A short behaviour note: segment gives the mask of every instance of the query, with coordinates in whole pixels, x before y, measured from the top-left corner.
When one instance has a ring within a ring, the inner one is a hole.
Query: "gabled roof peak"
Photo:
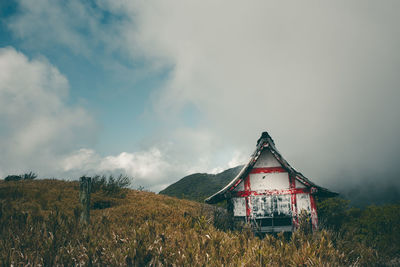
[[[262,143],[266,142],[270,143],[275,144],[273,140],[269,134],[269,133],[265,131],[266,132],[262,132],[261,136],[258,140],[257,142],[257,146]]]

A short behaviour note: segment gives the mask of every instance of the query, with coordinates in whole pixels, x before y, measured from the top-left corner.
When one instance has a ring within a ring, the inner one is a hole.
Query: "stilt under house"
[[[267,132],[263,132],[257,143],[256,149],[248,162],[231,182],[219,191],[205,200],[209,204],[217,203],[226,199],[228,203],[228,210],[235,220],[245,221],[251,224],[256,231],[265,232],[291,232],[297,228],[300,213],[303,209],[310,216],[313,229],[317,228],[318,220],[315,197],[329,197],[336,196],[337,194],[315,184],[293,168],[289,164],[282,156],[276,148],[273,140]]]

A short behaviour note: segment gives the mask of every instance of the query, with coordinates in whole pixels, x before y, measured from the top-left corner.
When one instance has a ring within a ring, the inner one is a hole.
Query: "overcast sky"
[[[400,1],[173,1],[73,0],[65,1],[43,0],[7,0],[0,3],[0,176],[33,171],[44,177],[75,179],[84,174],[105,173],[123,173],[134,177],[134,187],[142,186],[156,192],[191,172],[217,172],[246,162],[253,150],[262,131],[268,131],[283,155],[295,168],[316,183],[340,191],[344,184],[354,187],[366,183],[373,188],[383,185],[400,189],[400,179],[397,169],[400,162],[400,104]]]

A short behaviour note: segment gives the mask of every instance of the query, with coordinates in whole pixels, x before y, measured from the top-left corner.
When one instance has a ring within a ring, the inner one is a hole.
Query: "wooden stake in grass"
[[[92,178],[84,176],[80,178],[80,190],[79,194],[80,202],[82,206],[82,210],[80,218],[80,222],[83,223],[87,223],[87,225],[90,221],[90,203],[91,183],[91,179]]]

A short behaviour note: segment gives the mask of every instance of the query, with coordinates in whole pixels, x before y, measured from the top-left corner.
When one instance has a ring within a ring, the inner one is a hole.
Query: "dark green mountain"
[[[239,172],[244,165],[241,165],[224,171],[218,174],[197,173],[189,175],[172,184],[163,190],[158,193],[171,196],[181,198],[203,202],[205,199],[218,191],[228,184]]]

